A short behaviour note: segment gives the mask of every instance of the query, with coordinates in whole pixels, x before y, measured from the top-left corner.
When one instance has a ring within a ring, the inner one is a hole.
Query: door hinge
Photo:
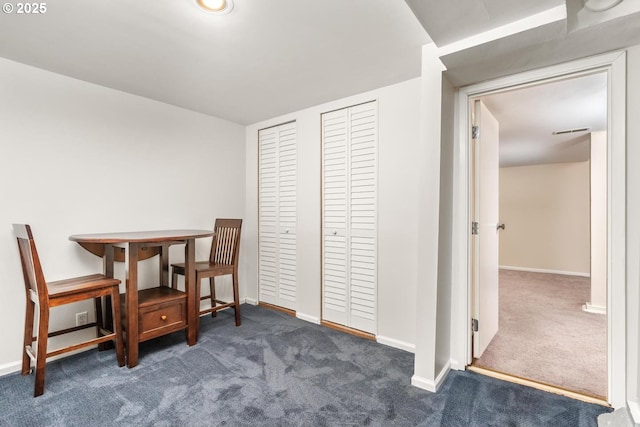
[[[478,332],[478,323],[479,325],[478,319],[472,319],[472,331],[474,332]]]
[[[474,126],[472,126],[472,139],[478,139],[480,135],[480,127],[476,125]]]
[[[471,233],[472,231],[472,235],[478,235],[479,229],[479,223],[474,221],[473,223],[472,221],[472,228]]]

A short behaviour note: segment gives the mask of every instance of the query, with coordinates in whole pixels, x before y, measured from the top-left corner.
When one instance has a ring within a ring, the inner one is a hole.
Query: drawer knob
[[[162,315],[161,318],[161,320],[165,321],[167,318],[167,316],[166,315]]]

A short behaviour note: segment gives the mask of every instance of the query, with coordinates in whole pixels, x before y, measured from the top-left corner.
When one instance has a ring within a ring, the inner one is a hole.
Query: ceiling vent
[[[588,128],[580,128],[565,130],[557,131],[553,131],[552,134],[554,135],[558,135],[574,133],[582,132],[586,132],[590,131],[590,128],[586,127]]]

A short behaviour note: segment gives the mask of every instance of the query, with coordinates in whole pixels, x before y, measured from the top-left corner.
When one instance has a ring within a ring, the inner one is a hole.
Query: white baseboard
[[[411,379],[411,384],[416,387],[427,391],[435,393],[437,391],[436,388],[435,381],[430,380],[420,377],[416,375],[413,375]]]
[[[316,324],[320,324],[320,320],[318,317],[309,315],[302,313],[296,312],[296,317],[299,319],[312,323]]]
[[[627,405],[633,421],[636,425],[640,425],[640,403],[635,401],[627,401]]]
[[[592,305],[591,303],[587,302],[582,306],[583,311],[596,314],[601,314],[606,315],[607,310],[606,307],[597,305]]]
[[[450,361],[445,364],[445,365],[440,372],[436,378],[435,384],[436,386],[436,391],[441,387],[451,369]]]
[[[435,380],[431,380],[417,376],[418,375],[413,375],[411,379],[411,384],[417,387],[434,393],[437,392],[442,385],[447,376],[450,371],[450,364],[448,361],[446,365],[445,365],[437,376]]]
[[[517,271],[554,274],[575,276],[586,277],[590,277],[590,272],[587,273],[583,272],[575,272],[544,269],[530,268],[526,267],[510,266],[506,266],[500,265],[498,269]]]
[[[243,303],[246,303],[252,305],[258,305],[258,301],[254,299],[250,298],[245,298],[243,301]]]
[[[406,351],[408,352],[415,353],[415,345],[410,343],[383,336],[376,336],[376,341],[381,344]]]
[[[466,364],[461,364],[458,360],[454,359],[450,359],[449,363],[450,367],[451,370],[455,370],[464,371],[466,368]]]
[[[5,363],[7,364],[0,365],[0,376],[2,376],[10,374],[15,372],[19,372],[21,369],[22,362],[20,361],[14,361],[16,362]]]

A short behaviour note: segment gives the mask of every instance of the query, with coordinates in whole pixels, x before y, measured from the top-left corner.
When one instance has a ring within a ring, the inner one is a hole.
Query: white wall
[[[212,228],[215,217],[244,217],[245,162],[244,126],[84,82],[6,60],[0,59],[0,193],[3,199],[0,214],[0,268],[3,280],[3,293],[0,299],[0,373],[17,370],[21,354],[25,299],[24,288],[17,247],[11,224],[17,222],[31,223],[46,277],[51,280],[101,271],[101,261],[68,239],[69,235],[78,233],[175,228]],[[58,328],[75,325],[75,312],[91,309],[91,304],[79,303],[67,309],[58,308],[53,311],[52,323]],[[141,281],[143,286],[153,285],[157,261],[144,261]],[[206,258],[211,240],[198,240],[197,255]],[[182,247],[172,247],[171,261],[179,261],[184,253]],[[121,267],[117,277],[124,279]]]
[[[635,46],[627,51],[627,68],[626,72],[627,82],[627,164],[626,173],[627,185],[626,194],[627,200],[626,249],[627,253],[626,274],[626,310],[627,316],[626,323],[627,327],[626,336],[627,351],[626,358],[627,401],[631,407],[636,423],[640,423],[640,226],[637,220],[640,216],[640,169],[637,165],[640,160],[640,121],[636,118],[640,117],[640,51],[640,46]]]
[[[586,302],[585,307],[587,311],[599,313],[606,313],[607,297],[607,207],[608,200],[607,193],[607,132],[603,131],[591,132],[590,141],[590,228],[590,255],[591,260],[590,273],[591,290],[590,295],[590,300]]]
[[[257,174],[258,130],[296,119],[298,132],[298,227],[297,231],[298,259],[298,317],[317,323],[321,317],[321,144],[321,113],[377,99],[379,112],[378,245],[378,341],[408,350],[413,350],[415,341],[415,306],[417,259],[416,255],[420,164],[415,153],[419,151],[420,91],[420,78],[408,81],[355,96],[338,100],[248,126],[246,135],[247,149],[246,179],[247,235],[251,239],[248,271],[249,298],[258,299],[257,276],[257,221],[258,179]]]
[[[451,284],[453,216],[452,209],[454,189],[453,182],[453,170],[450,166],[453,162],[454,148],[455,90],[449,81],[442,77],[442,114],[441,141],[439,222],[438,251],[437,328],[436,334],[435,359],[435,373],[445,372],[449,367],[449,361],[451,353],[451,323],[452,291]]]
[[[499,262],[501,267],[584,275],[590,275],[590,162],[573,162],[500,168],[500,189],[499,214],[500,222],[506,225],[506,229],[500,232]]]
[[[418,263],[417,292],[414,300],[417,307],[416,320],[416,350],[414,374],[412,378],[412,384],[431,391],[436,391],[447,374],[449,363],[440,368],[438,360],[444,352],[450,351],[444,340],[437,340],[440,335],[450,333],[449,321],[438,323],[439,309],[439,289],[448,291],[451,287],[445,283],[439,283],[438,275],[440,218],[440,185],[441,145],[442,141],[441,124],[447,126],[452,122],[450,117],[442,118],[442,95],[443,87],[442,74],[444,68],[438,57],[437,47],[432,43],[422,47],[422,58],[420,136],[420,149],[415,153],[420,169],[418,241]],[[444,280],[446,276],[442,275],[439,279]],[[444,308],[445,313],[450,309]],[[442,211],[446,213],[446,206]]]

